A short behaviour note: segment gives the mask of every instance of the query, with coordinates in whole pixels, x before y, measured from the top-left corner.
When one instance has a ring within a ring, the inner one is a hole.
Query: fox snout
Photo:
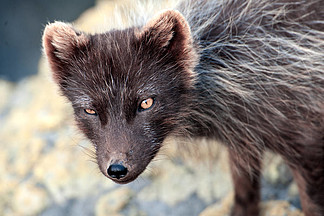
[[[154,156],[158,152],[154,148],[145,146],[143,143],[137,143],[137,145],[134,149],[133,147],[128,148],[125,146],[130,146],[129,143],[119,143],[119,148],[115,148],[111,144],[109,145],[101,145],[97,150],[97,161],[100,169],[103,174],[110,179],[117,183],[121,184],[125,184],[130,182],[134,180],[143,172]]]
[[[112,178],[112,179],[116,179],[118,180],[126,176],[128,171],[128,170],[122,163],[118,164],[119,163],[115,163],[110,165],[109,166],[107,170],[107,172],[108,176]]]
[[[127,179],[129,175],[129,171],[133,170],[132,169],[128,162],[129,158],[128,159],[129,155],[128,154],[112,152],[107,152],[106,154],[99,156],[101,158],[98,158],[98,163],[103,174],[114,181],[118,182],[116,183],[121,183]]]

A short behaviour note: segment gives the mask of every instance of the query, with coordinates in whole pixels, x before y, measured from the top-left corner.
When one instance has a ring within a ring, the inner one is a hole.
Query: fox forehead
[[[78,67],[84,73],[83,78],[109,89],[112,93],[114,89],[121,93],[121,90],[127,90],[126,86],[130,89],[138,88],[139,93],[152,88],[150,85],[154,79],[158,78],[158,74],[153,73],[152,71],[162,71],[163,63],[159,65],[162,58],[155,53],[146,50],[140,42],[135,37],[129,36],[135,34],[130,30],[125,31],[115,31],[91,36],[90,42],[86,48],[80,51],[80,55],[76,62],[80,64]],[[151,55],[147,55],[148,52]]]
[[[80,72],[74,73],[71,79],[74,79],[74,85],[69,87],[75,91],[75,97],[71,100],[75,107],[87,107],[94,108],[99,114],[103,124],[106,124],[108,118],[122,118],[130,121],[136,111],[139,101],[151,96],[159,94],[158,86],[156,82],[157,76],[150,72],[148,68],[143,66],[144,62],[138,54],[138,59],[134,58],[134,53],[136,53],[136,46],[129,41],[120,41],[122,32],[116,33],[114,32],[91,36],[89,46],[80,51],[77,62],[73,65],[73,69]],[[154,68],[158,71],[158,66]]]

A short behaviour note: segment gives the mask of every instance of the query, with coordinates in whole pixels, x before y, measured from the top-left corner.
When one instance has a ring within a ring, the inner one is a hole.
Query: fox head
[[[44,32],[43,39],[44,52],[50,65],[55,83],[59,86],[62,93],[71,103],[73,107],[77,124],[80,129],[95,146],[98,165],[103,174],[117,183],[127,183],[137,178],[155,156],[159,150],[165,137],[177,130],[181,125],[182,120],[190,102],[190,93],[193,87],[195,77],[193,71],[197,61],[197,56],[188,24],[184,17],[177,11],[169,10],[161,13],[143,26],[124,30],[113,30],[105,33],[91,35],[74,29],[71,25],[59,22],[47,25]]]

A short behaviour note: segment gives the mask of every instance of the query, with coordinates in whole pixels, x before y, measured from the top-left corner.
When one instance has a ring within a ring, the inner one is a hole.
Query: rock
[[[13,197],[12,210],[18,215],[36,215],[40,213],[49,203],[49,199],[48,195],[45,190],[29,182],[28,182],[21,184],[15,191]]]
[[[45,141],[38,137],[29,137],[28,135],[21,139],[26,139],[26,142],[22,143],[17,143],[13,142],[11,146],[9,148],[11,149],[12,153],[9,159],[13,161],[13,162],[8,164],[7,169],[12,173],[17,176],[24,176],[28,174],[33,167],[38,161],[42,150],[45,145]]]
[[[119,188],[99,198],[99,199],[96,206],[96,216],[104,216],[108,215],[119,216],[122,214],[118,213],[128,204],[131,199],[133,195],[133,193],[129,188],[125,187],[119,187]]]
[[[183,166],[174,164],[169,161],[164,161],[162,165],[159,166],[159,175],[155,176],[153,183],[142,190],[139,195],[139,198],[145,201],[161,200],[171,206],[173,206],[180,202],[185,200],[192,194],[196,191],[197,186],[196,181],[194,174],[190,172],[190,170]]]
[[[300,212],[300,211],[293,207],[286,201],[276,200],[278,201],[271,201],[265,202],[261,204],[261,216],[303,216],[304,214]]]
[[[101,174],[97,172],[97,168],[95,164],[89,162],[89,156],[83,152],[82,148],[77,146],[69,145],[71,140],[67,134],[58,138],[54,149],[41,157],[34,169],[33,174],[36,180],[43,183],[49,191],[55,202],[62,203],[69,199],[78,197],[89,196],[98,194],[103,190],[115,187],[115,184],[111,181],[107,181]],[[73,142],[79,143],[76,136]]]
[[[149,1],[145,1],[146,4],[143,4],[142,7],[134,6],[140,4],[140,2],[132,0],[127,0],[119,1],[113,0],[111,1],[98,1],[96,6],[84,12],[78,19],[75,23],[77,27],[81,30],[91,33],[95,33],[107,31],[111,29],[120,29],[129,27],[133,22],[132,17],[139,16],[139,15],[143,16],[144,14],[148,17],[154,16],[156,12],[164,9],[173,8],[180,0],[167,0]],[[134,10],[134,8],[141,9],[139,10]],[[137,25],[144,24],[142,23],[138,23]]]
[[[260,208],[260,216],[301,216],[305,215],[291,205],[286,201],[278,200],[274,201],[266,201],[261,203]],[[206,208],[199,216],[229,216],[231,211],[231,208],[233,204],[233,193],[229,193],[220,203],[217,203]]]
[[[220,156],[209,160],[205,158],[205,160],[201,159],[205,153],[202,148],[198,154],[196,150],[197,157],[191,157],[191,151],[187,152],[183,149],[178,149],[178,153],[174,152],[174,147],[168,147],[171,145],[175,145],[175,140],[167,140],[168,150],[173,156],[175,160],[166,159],[154,161],[150,166],[148,170],[154,170],[155,175],[152,176],[153,183],[142,190],[139,194],[139,199],[146,201],[161,200],[170,206],[174,206],[184,201],[194,194],[198,195],[199,199],[203,200],[205,203],[209,203],[226,195],[232,188],[227,162],[227,153],[224,148],[218,148],[218,153]],[[186,143],[189,145],[197,145],[193,143]]]
[[[290,197],[294,197],[299,196],[299,193],[298,188],[296,183],[295,182],[290,185],[288,190],[288,194]]]
[[[6,81],[0,80],[0,120],[1,118],[1,113],[7,111],[3,109],[6,107],[4,107],[7,103],[7,102],[10,97],[12,90],[14,87],[15,86],[11,83]]]
[[[280,156],[269,153],[267,153],[265,157],[264,165],[265,163],[264,172],[263,171],[265,180],[271,184],[278,185],[286,185],[286,186],[291,182],[293,178],[291,172]]]
[[[232,203],[233,205],[233,192],[231,192],[219,203],[217,203],[213,205],[207,207],[204,211],[199,214],[199,216],[227,216],[230,214]]]

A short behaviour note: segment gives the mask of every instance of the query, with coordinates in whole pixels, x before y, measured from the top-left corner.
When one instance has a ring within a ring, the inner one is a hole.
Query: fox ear
[[[66,75],[67,71],[65,70],[72,58],[75,54],[76,50],[80,49],[85,46],[89,41],[89,37],[84,33],[79,32],[74,29],[71,25],[65,23],[59,22],[55,22],[47,25],[44,31],[43,38],[43,49],[53,73],[54,80],[59,83]]]
[[[189,24],[180,12],[173,10],[166,10],[158,15],[147,23],[146,25],[135,34],[137,38],[145,43],[145,45],[150,46],[154,49],[161,48],[165,49],[173,55],[176,59],[184,64],[193,62],[189,60],[193,60],[196,61],[197,56],[194,47],[190,29]]]

